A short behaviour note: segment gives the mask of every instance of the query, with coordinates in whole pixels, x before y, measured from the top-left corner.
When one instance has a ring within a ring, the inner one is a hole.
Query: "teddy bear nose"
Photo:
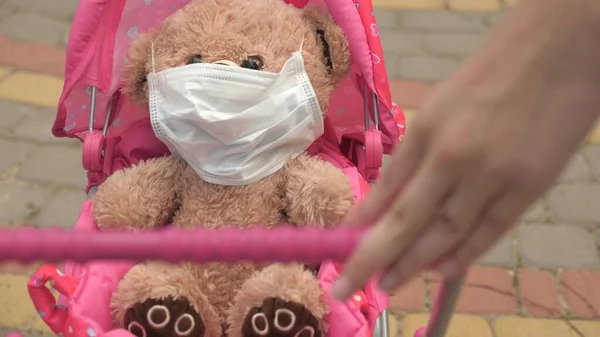
[[[213,62],[213,64],[217,64],[229,66],[240,67],[239,65],[229,60],[220,60]]]

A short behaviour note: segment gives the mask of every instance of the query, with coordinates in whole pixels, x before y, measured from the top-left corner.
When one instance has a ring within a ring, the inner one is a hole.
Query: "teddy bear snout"
[[[240,67],[241,66],[237,64],[232,61],[228,60],[219,60],[214,62],[212,63],[214,64],[218,64],[223,65],[236,67]]]

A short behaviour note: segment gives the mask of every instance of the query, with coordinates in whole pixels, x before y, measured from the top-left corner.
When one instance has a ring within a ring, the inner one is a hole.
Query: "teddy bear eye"
[[[202,56],[200,55],[194,55],[189,59],[187,64],[203,63],[202,62]]]
[[[242,61],[241,66],[243,68],[251,69],[256,70],[261,70],[263,67],[263,61],[257,56],[249,56],[248,58]]]

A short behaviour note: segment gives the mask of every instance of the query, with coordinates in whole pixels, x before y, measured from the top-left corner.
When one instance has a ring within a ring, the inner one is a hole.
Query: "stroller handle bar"
[[[225,262],[234,262],[242,260],[260,263],[265,262],[290,262],[294,261],[313,264],[318,264],[325,260],[343,261],[350,255],[367,228],[347,227],[339,227],[326,229],[313,227],[296,228],[288,225],[269,229],[260,227],[243,230],[232,228],[226,228],[217,230],[201,229],[186,231],[174,228],[140,232],[126,231],[73,231],[56,228],[46,229],[25,228],[0,230],[0,261],[15,260],[23,263],[41,260],[49,262],[71,261],[82,262],[93,260],[164,260],[169,262],[188,261],[201,263],[218,261]]]
[[[326,229],[313,227],[297,228],[290,226],[283,226],[271,229],[255,228],[244,230],[229,228],[219,230],[197,229],[193,231],[185,231],[175,228],[169,228],[155,231],[135,232],[109,231],[105,232],[89,231],[73,231],[61,229],[45,229],[25,228],[0,230],[0,262],[7,260],[15,260],[24,263],[40,260],[51,262],[69,261],[82,262],[93,260],[132,260],[159,259],[171,262],[183,261],[206,262],[235,262],[241,260],[257,262],[288,262],[295,261],[318,265],[324,260],[343,261],[349,256],[365,232],[367,228],[349,227],[341,227]],[[415,333],[415,337],[443,337],[460,290],[461,281],[445,280],[438,298],[435,312],[427,329],[420,329]],[[9,336],[23,337],[18,334],[9,334]],[[386,326],[384,335],[388,335]]]

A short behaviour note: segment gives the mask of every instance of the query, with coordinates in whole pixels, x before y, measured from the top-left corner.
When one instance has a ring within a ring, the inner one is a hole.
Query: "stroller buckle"
[[[94,128],[94,124],[96,113],[96,103],[98,91],[97,87],[91,86],[91,92],[89,118],[89,132],[84,135],[82,154],[82,161],[83,167],[87,172],[88,184],[85,192],[88,193],[92,187],[100,185],[106,177],[103,170],[104,166],[105,147],[105,140],[107,135],[110,122],[112,115],[112,109],[114,96],[111,96],[109,100],[104,124],[101,131]]]
[[[87,172],[88,182],[88,189],[92,186],[97,186],[102,182],[104,161],[103,157],[104,151],[104,145],[105,137],[101,131],[93,130],[93,131],[85,134],[83,143],[82,156],[82,163],[84,168]]]
[[[342,153],[350,159],[357,168],[359,172],[367,181],[371,182],[379,178],[379,172],[383,162],[383,150],[382,135],[379,130],[372,129],[367,131],[359,133],[347,134],[342,136],[341,147]]]

